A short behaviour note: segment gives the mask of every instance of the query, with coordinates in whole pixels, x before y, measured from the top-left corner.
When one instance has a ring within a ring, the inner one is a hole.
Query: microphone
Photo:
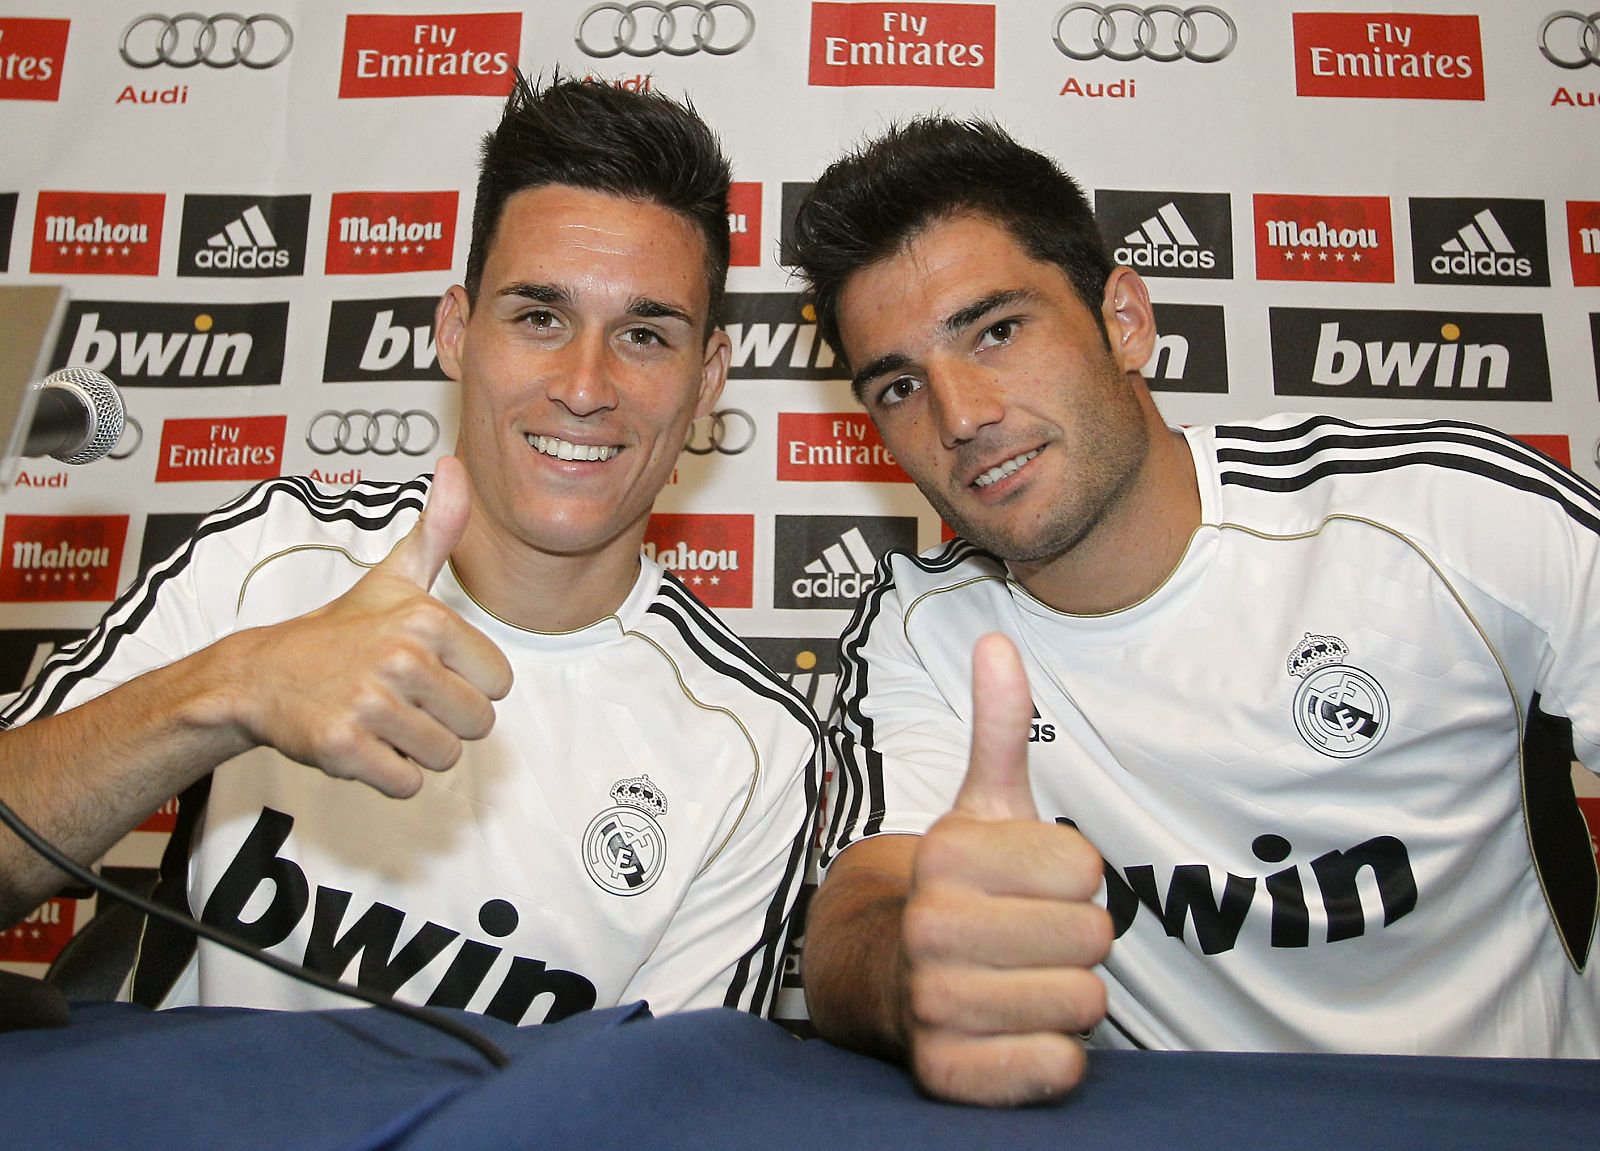
[[[36,401],[21,455],[25,457],[49,456],[69,464],[86,464],[102,458],[116,446],[124,432],[125,410],[120,394],[110,379],[96,370],[80,367],[67,367],[52,373],[34,387]]]

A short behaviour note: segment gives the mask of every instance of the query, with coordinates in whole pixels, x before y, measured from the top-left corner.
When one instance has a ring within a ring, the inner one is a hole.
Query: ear
[[[438,362],[448,377],[459,382],[462,375],[461,364],[465,331],[470,318],[471,305],[464,287],[455,284],[441,297],[436,306],[434,322],[434,338]]]
[[[696,417],[708,414],[713,411],[726,383],[728,369],[731,361],[731,342],[725,331],[719,327],[713,331],[706,344],[701,387],[695,410]]]
[[[1127,266],[1118,266],[1107,280],[1102,306],[1102,320],[1110,342],[1113,358],[1123,372],[1136,372],[1146,364],[1154,350],[1157,330],[1147,287],[1137,272]]]

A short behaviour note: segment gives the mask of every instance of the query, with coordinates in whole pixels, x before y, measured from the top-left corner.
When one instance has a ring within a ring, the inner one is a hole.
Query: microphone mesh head
[[[40,383],[40,387],[64,387],[75,391],[83,398],[93,415],[93,424],[89,438],[76,452],[56,457],[69,464],[81,464],[96,461],[109,453],[121,439],[125,426],[125,410],[120,394],[110,379],[99,371],[82,367],[67,367],[52,373]]]

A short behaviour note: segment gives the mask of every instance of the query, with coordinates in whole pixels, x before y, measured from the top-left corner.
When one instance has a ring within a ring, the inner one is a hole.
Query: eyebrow
[[[937,327],[944,337],[953,336],[995,310],[1034,298],[1034,293],[1024,289],[1002,289],[989,294],[959,309],[942,320]],[[879,357],[869,363],[853,376],[851,386],[856,399],[860,401],[869,382],[877,377],[899,370],[912,361],[904,353],[892,352]]]
[[[503,287],[496,295],[503,297],[516,297],[543,304],[573,306],[576,302],[572,293],[558,284],[518,282]],[[629,301],[625,314],[644,319],[677,319],[693,328],[696,323],[694,317],[685,309],[676,305],[648,297],[637,297]]]

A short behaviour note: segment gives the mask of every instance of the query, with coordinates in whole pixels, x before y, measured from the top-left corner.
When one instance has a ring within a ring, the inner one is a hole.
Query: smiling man
[[[1441,421],[1352,422],[1308,415],[1178,431],[1165,426],[1140,375],[1157,338],[1151,303],[1137,273],[1111,264],[1082,191],[1048,159],[988,123],[929,118],[898,127],[827,169],[799,211],[793,246],[828,337],[889,449],[960,537],[921,556],[890,555],[843,636],[824,882],[809,911],[804,971],[811,1017],[826,1037],[906,1061],[929,1092],[991,1105],[1059,1096],[1084,1075],[1083,1032],[1105,1046],[1600,1057],[1600,965],[1592,957],[1600,884],[1570,777],[1572,759],[1600,764],[1600,492],[1536,453],[1488,429]]]
[[[439,362],[462,389],[458,454],[414,481],[327,492],[297,477],[267,482],[207,519],[192,541],[124,595],[80,646],[57,657],[2,717],[0,795],[78,859],[93,860],[173,793],[184,791],[178,831],[163,863],[163,895],[202,919],[307,967],[418,1003],[465,1008],[519,1023],[552,1021],[591,1007],[645,999],[657,1012],[717,1004],[768,1012],[814,816],[820,773],[818,727],[805,705],[670,575],[640,554],[648,516],[696,417],[712,410],[724,383],[730,344],[716,324],[728,262],[727,165],[710,130],[684,105],[595,83],[557,81],[537,92],[521,81],[485,142],[466,279],[443,296],[435,318]],[[344,1003],[228,951],[150,926],[131,988],[140,1001],[298,1008]],[[0,841],[0,918],[13,921],[54,890],[61,878],[8,835]]]

